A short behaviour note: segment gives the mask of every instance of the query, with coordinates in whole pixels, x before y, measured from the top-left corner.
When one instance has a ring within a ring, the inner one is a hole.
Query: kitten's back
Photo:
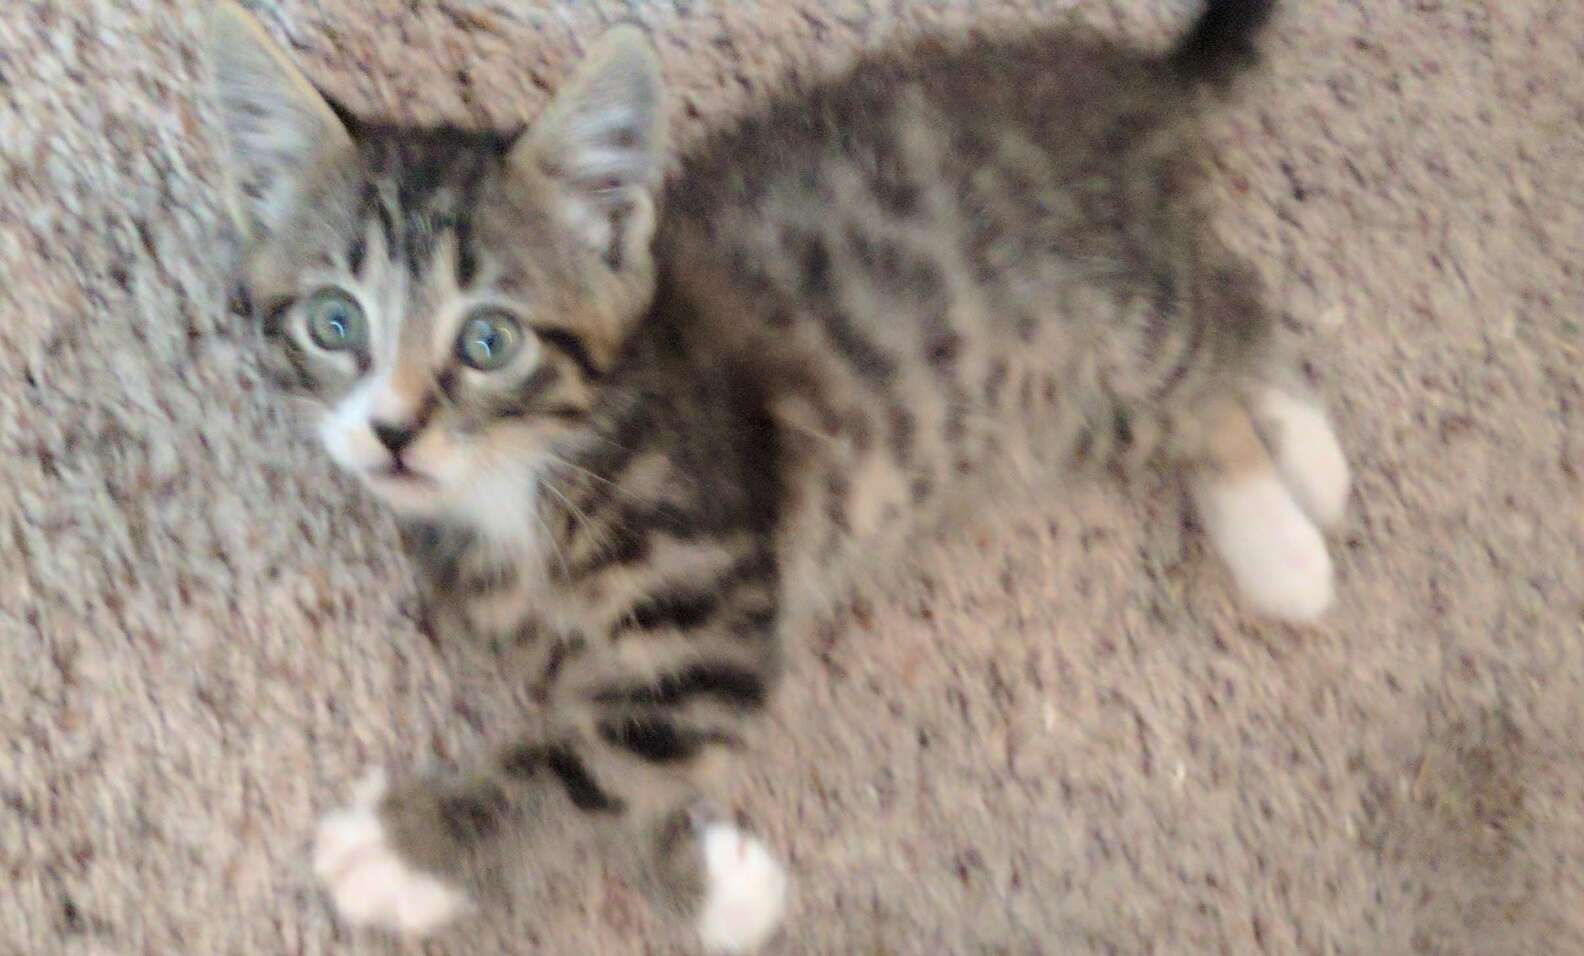
[[[1177,58],[1143,55],[1081,32],[1051,29],[1012,39],[934,40],[868,60],[836,80],[789,87],[769,109],[710,139],[688,160],[669,193],[658,253],[671,282],[691,293],[674,320],[696,350],[751,362],[772,381],[769,391],[791,439],[788,483],[805,507],[798,535],[819,537],[790,549],[834,568],[848,541],[902,540],[916,523],[984,474],[1110,459],[1122,448],[1142,453],[1171,429],[1165,419],[1232,372],[1259,361],[1268,328],[1251,278],[1224,259],[1202,225],[1196,187],[1200,168],[1192,89]]]

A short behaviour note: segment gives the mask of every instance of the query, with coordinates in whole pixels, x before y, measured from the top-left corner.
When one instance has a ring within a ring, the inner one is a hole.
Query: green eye
[[[521,348],[523,336],[519,323],[509,314],[496,310],[487,310],[476,313],[464,322],[457,344],[457,357],[468,366],[483,371],[493,371],[506,365]]]
[[[314,344],[328,351],[337,351],[361,348],[367,341],[367,327],[362,309],[348,294],[337,290],[325,290],[314,295],[307,305],[307,327]]]

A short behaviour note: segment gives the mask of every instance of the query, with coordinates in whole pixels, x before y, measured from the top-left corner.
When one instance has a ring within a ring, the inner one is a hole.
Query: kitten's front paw
[[[471,906],[465,894],[405,862],[392,846],[377,810],[387,787],[382,775],[377,773],[365,780],[356,791],[352,805],[325,815],[319,823],[314,850],[314,872],[326,887],[342,917],[352,925],[378,927],[410,935],[426,935],[465,911]]]
[[[698,928],[702,942],[709,951],[722,953],[744,953],[757,949],[771,936],[780,923],[784,912],[788,880],[785,870],[762,841],[729,822],[714,820],[701,825],[698,832],[704,865],[705,878],[704,895],[698,920]]]

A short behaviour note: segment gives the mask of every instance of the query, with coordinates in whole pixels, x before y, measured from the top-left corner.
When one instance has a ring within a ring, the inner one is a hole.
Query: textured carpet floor
[[[1066,490],[996,532],[947,543],[922,582],[866,596],[798,647],[773,736],[738,795],[795,870],[798,896],[776,953],[1584,953],[1584,43],[1584,20],[1570,3],[1315,0],[1290,6],[1270,41],[1265,78],[1218,123],[1233,238],[1264,268],[1335,412],[1358,474],[1358,495],[1337,541],[1341,605],[1317,631],[1286,630],[1242,615],[1169,480]],[[415,630],[411,591],[389,520],[320,460],[264,395],[222,281],[234,251],[218,239],[215,129],[194,52],[195,4],[158,0],[8,0],[0,14],[0,954],[667,953],[687,938],[650,912],[621,869],[581,856],[575,831],[539,849],[510,906],[416,948],[338,929],[305,866],[311,825],[367,766],[462,758],[505,722],[508,694],[447,675],[442,653]],[[599,23],[630,10],[657,30],[686,131],[730,117],[789,65],[829,65],[922,25],[1050,19],[1070,10],[1114,33],[1163,44],[1192,12],[1183,0],[891,0],[560,0],[286,0],[259,8],[313,76],[348,102],[410,118],[511,121],[531,114]]]

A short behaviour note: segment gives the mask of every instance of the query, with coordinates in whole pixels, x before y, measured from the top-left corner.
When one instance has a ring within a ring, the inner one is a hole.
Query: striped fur
[[[1271,363],[1271,321],[1251,271],[1226,252],[1204,222],[1192,76],[1218,74],[1247,44],[1224,10],[1205,19],[1180,55],[1155,59],[1080,33],[1054,30],[1003,40],[932,41],[865,61],[832,82],[789,86],[762,111],[703,142],[665,185],[662,99],[652,61],[629,33],[600,50],[538,123],[518,134],[386,126],[308,104],[290,114],[337,121],[322,153],[288,165],[295,206],[256,208],[245,281],[260,318],[268,367],[330,420],[332,454],[351,468],[389,460],[360,433],[387,411],[413,433],[410,467],[432,475],[432,489],[370,484],[398,509],[410,549],[447,629],[509,647],[547,706],[542,734],[509,744],[473,778],[393,790],[382,807],[404,856],[448,878],[542,799],[637,825],[664,855],[699,850],[674,838],[677,816],[707,794],[713,760],[742,750],[751,718],[769,704],[789,620],[865,562],[900,545],[1014,460],[1030,459],[1054,472],[1166,454],[1216,475],[1261,461],[1219,459],[1208,409],[1237,418],[1251,387],[1279,379]],[[328,282],[365,300],[373,331],[365,355],[316,355],[301,333],[298,302]],[[460,366],[453,340],[469,304],[486,302],[520,316],[532,357],[488,376]],[[300,97],[307,83],[277,84]]]

